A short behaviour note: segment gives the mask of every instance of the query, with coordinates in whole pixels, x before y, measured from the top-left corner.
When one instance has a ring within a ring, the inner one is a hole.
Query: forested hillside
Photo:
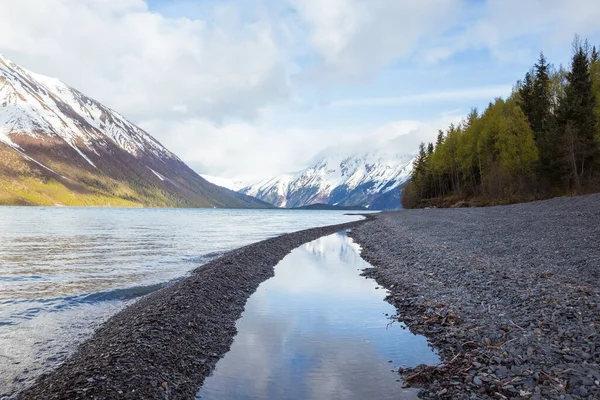
[[[408,208],[432,206],[483,205],[502,204],[540,199],[563,195],[581,194],[600,191],[600,57],[597,48],[576,37],[573,43],[573,55],[569,69],[552,67],[542,53],[536,64],[515,87],[509,99],[495,99],[481,114],[474,108],[460,125],[452,125],[445,131],[440,131],[436,143],[421,144],[410,180],[404,188],[403,207]]]

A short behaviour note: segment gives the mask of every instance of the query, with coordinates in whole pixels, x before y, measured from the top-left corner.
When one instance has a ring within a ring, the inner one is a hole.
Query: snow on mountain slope
[[[117,204],[127,206],[241,207],[267,207],[265,203],[236,192],[215,185],[203,179],[150,135],[127,120],[121,115],[62,82],[24,69],[0,55],[0,204],[39,204],[98,205]]]
[[[344,206],[376,206],[380,208],[400,208],[399,188],[409,177],[412,170],[412,164],[413,156],[399,155],[373,151],[360,154],[338,153],[322,158],[314,165],[296,174],[286,174],[262,181],[241,190],[242,193],[250,195],[280,207],[298,207],[317,203],[321,203]]]
[[[279,207],[287,207],[289,187],[296,176],[289,174],[283,174],[259,182],[255,184],[239,190],[242,193],[256,198]]]
[[[135,156],[145,153],[151,153],[157,157],[178,158],[149,135],[116,112],[91,99],[57,79],[47,77],[25,70],[0,54],[0,98],[2,110],[0,114],[0,140],[12,146],[16,145],[9,135],[23,135],[38,138],[49,135],[60,137],[91,165],[96,166],[84,152],[87,150],[98,155],[97,146],[107,146],[108,139],[125,151]],[[77,145],[83,145],[84,149]]]

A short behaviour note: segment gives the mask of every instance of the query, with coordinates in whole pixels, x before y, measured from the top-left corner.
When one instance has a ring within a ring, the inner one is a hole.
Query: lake
[[[103,321],[140,296],[162,287],[170,281],[183,277],[191,270],[229,250],[271,237],[298,230],[352,221],[363,217],[345,215],[345,211],[187,209],[48,208],[41,207],[0,207],[0,372],[0,398],[8,396],[28,384],[43,371],[56,366]]]

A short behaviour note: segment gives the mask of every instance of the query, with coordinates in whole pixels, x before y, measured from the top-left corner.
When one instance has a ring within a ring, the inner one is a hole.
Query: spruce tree
[[[551,86],[549,71],[549,65],[543,53],[541,53],[538,62],[534,67],[535,71],[535,79],[533,83],[532,94],[532,104],[531,117],[530,121],[536,140],[545,134],[549,126],[551,115]]]
[[[471,108],[471,109],[465,120],[463,122],[463,128],[466,129],[470,127],[479,119],[479,115],[478,110],[477,108]]]
[[[519,99],[518,103],[524,113],[528,118],[531,122],[533,118],[533,101],[534,79],[533,71],[526,73],[524,81],[518,83],[519,89],[518,91],[519,95]]]
[[[552,69],[542,52],[534,67],[516,87],[511,96],[505,100],[498,98],[481,113],[474,109],[458,126],[452,125],[445,131],[439,131],[437,139],[434,143],[421,144],[411,181],[404,192],[403,203],[411,207],[428,205],[449,195],[469,200],[474,198],[485,204],[519,200],[535,197],[550,197],[574,189],[580,193],[600,190],[600,53],[598,49],[580,41],[576,37],[570,71],[562,67]]]
[[[414,164],[414,168],[411,177],[411,181],[417,185],[418,195],[419,202],[424,196],[425,182],[426,167],[427,155],[425,145],[422,141],[419,147],[419,151],[415,159]]]
[[[438,148],[439,148],[443,145],[445,137],[443,130],[438,130],[438,134],[435,147]],[[450,129],[453,129],[453,125],[451,123]]]
[[[559,119],[559,133],[562,140],[562,151],[570,182],[579,193],[585,181],[591,177],[594,167],[594,161],[597,151],[597,146],[595,142],[595,137],[597,122],[595,111],[596,100],[593,91],[593,85],[590,70],[590,59],[584,47],[577,37],[574,42],[574,52],[571,64],[571,70],[567,76],[567,86],[565,90],[565,98],[560,102]]]
[[[534,67],[535,77],[533,84],[531,96],[532,101],[530,114],[528,117],[534,136],[535,142],[539,150],[540,160],[540,169],[539,173],[542,178],[547,181],[555,180],[556,162],[557,144],[553,128],[554,117],[552,112],[553,106],[552,82],[550,76],[550,66],[542,52],[537,62]]]
[[[418,153],[415,159],[413,164],[413,168],[412,177],[415,179],[419,179],[422,177],[425,166],[426,158],[427,156],[425,148],[425,145],[422,141],[420,144]]]

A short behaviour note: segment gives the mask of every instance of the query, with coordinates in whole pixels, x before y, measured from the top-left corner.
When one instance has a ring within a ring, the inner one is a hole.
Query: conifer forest
[[[514,87],[508,99],[497,98],[482,111],[473,108],[459,125],[452,124],[445,131],[440,130],[435,143],[422,143],[414,163],[414,169],[410,179],[403,189],[402,203],[405,208],[495,205],[535,200],[565,195],[575,195],[600,191],[600,57],[598,48],[575,36],[569,68],[552,66],[542,52],[534,66]]]

